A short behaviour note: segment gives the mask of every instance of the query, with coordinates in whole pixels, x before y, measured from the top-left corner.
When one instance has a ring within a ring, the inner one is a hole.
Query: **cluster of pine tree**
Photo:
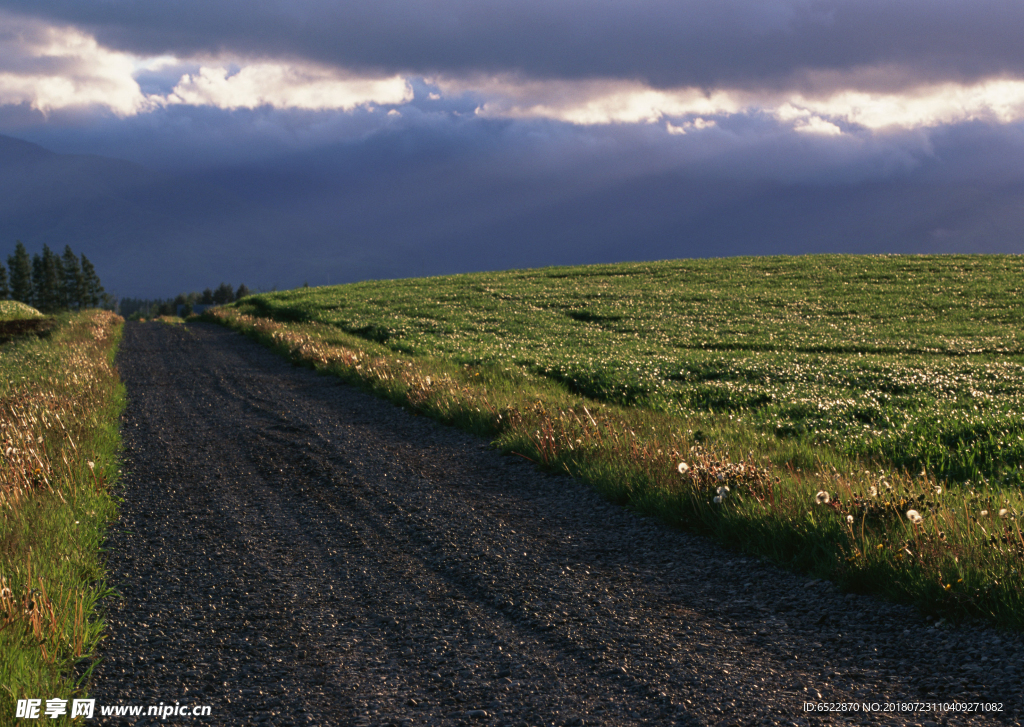
[[[0,262],[0,300],[12,299],[32,306],[44,313],[100,307],[112,307],[112,298],[105,292],[93,265],[84,254],[80,257],[74,254],[69,246],[65,247],[63,255],[58,255],[44,245],[42,254],[35,254],[30,258],[23,244],[17,240],[14,254],[7,257],[7,262],[10,272]]]
[[[216,290],[206,289],[203,292],[196,300],[189,300],[188,303],[197,303],[207,305],[221,305],[233,302],[251,294],[251,292],[244,283],[239,285],[237,291],[233,290],[231,285],[222,282]],[[175,303],[181,303],[186,302],[181,294],[175,301]],[[194,293],[189,296],[196,296]]]
[[[118,311],[123,317],[134,319],[151,318],[163,315],[171,316],[180,315],[190,315],[195,305],[221,305],[233,302],[251,294],[250,290],[243,282],[235,291],[230,284],[221,283],[216,290],[206,289],[202,292],[181,293],[175,299],[144,299],[122,298],[119,303]]]

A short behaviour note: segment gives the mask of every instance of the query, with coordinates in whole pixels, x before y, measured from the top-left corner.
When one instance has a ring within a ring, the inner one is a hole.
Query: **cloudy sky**
[[[350,3],[322,0],[23,0],[0,0],[0,132],[62,154],[93,154],[128,160],[151,170],[227,190],[268,217],[260,229],[290,232],[291,267],[267,263],[282,254],[269,235],[257,243],[246,274],[280,286],[506,267],[759,252],[1024,252],[1014,228],[1024,205],[1024,4],[1013,0],[385,0]],[[231,270],[212,264],[206,274],[230,277]]]

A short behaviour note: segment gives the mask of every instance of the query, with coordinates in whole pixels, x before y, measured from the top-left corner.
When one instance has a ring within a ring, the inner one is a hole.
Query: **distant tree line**
[[[14,253],[7,257],[7,269],[0,261],[0,300],[12,299],[32,306],[44,313],[102,307],[114,308],[114,299],[104,289],[92,263],[84,255],[76,256],[68,245],[62,255],[57,255],[47,245],[43,246],[42,254],[35,254],[30,258],[22,242],[17,240]]]
[[[221,305],[233,302],[251,294],[251,290],[244,284],[240,284],[236,290],[226,283],[221,283],[216,290],[206,289],[201,293],[182,293],[172,299],[149,299],[121,298],[119,305],[119,313],[126,318],[138,319],[145,318],[152,318],[163,315],[172,316],[178,315],[178,306],[182,306],[181,315],[191,314],[195,305]]]

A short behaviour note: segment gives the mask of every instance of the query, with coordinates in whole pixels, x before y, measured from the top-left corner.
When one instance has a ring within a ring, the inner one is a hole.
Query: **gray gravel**
[[[934,628],[909,609],[839,592],[829,584],[801,578],[607,504],[581,483],[538,472],[520,458],[503,456],[481,441],[283,361],[244,337],[212,325],[127,324],[118,362],[131,401],[124,417],[126,500],[110,541],[110,573],[124,597],[109,603],[109,633],[93,691],[99,704],[209,704],[212,717],[162,720],[161,724],[272,725],[530,725],[932,723],[1019,723],[1022,714],[1022,637],[978,628]],[[1002,713],[805,713],[803,703],[923,702],[999,702]]]

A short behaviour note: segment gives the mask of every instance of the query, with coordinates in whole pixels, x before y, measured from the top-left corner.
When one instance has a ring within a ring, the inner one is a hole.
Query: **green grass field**
[[[295,358],[343,376],[413,408],[492,437],[502,447],[592,482],[611,498],[783,563],[835,579],[852,589],[880,592],[947,616],[980,615],[1018,626],[1024,625],[1024,598],[1019,585],[1024,546],[1016,518],[1022,512],[1024,364],[1024,259],[1010,256],[811,256],[681,261],[546,269],[377,282],[280,292],[249,297],[214,316]]]
[[[1024,469],[1024,259],[1013,257],[820,257],[754,258],[586,267],[378,282],[258,296],[241,309],[283,320],[326,323],[385,344],[398,352],[446,358],[462,363],[514,366],[567,384],[573,390],[593,399],[686,414],[696,411],[722,412],[752,425],[763,437],[792,438],[854,456],[871,457],[959,482],[987,479],[1019,487]]]

